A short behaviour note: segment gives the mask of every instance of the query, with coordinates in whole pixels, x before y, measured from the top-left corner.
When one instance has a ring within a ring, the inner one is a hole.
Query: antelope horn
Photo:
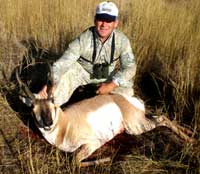
[[[19,76],[18,67],[15,72],[16,78],[19,84],[20,89],[22,89],[25,93],[32,101],[33,103],[35,101],[35,97],[26,84],[22,82],[21,78]]]
[[[47,77],[47,90],[48,98],[51,98],[52,92],[53,82],[52,71],[50,63],[46,63],[48,64],[49,71]]]

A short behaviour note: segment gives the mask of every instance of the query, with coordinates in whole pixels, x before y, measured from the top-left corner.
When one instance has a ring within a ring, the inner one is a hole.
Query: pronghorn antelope
[[[159,126],[164,126],[169,128],[187,142],[193,142],[196,140],[187,135],[192,133],[187,129],[176,124],[163,115],[154,117],[151,119],[145,118],[145,110],[144,103],[139,99],[135,97],[131,97],[117,94],[99,95],[89,99],[86,99],[62,109],[54,104],[52,98],[48,97],[47,99],[36,99],[29,89],[21,80],[17,71],[16,77],[20,86],[31,100],[37,126],[46,140],[51,144],[66,152],[73,152],[80,149],[76,155],[76,159],[78,163],[89,157],[91,154],[107,142],[112,139],[117,135],[125,131],[129,134],[138,135],[151,130]]]

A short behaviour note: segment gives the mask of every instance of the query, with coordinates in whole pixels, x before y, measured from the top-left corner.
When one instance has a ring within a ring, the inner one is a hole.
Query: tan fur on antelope
[[[51,98],[45,99],[36,99],[25,84],[22,82],[17,73],[16,76],[21,87],[23,87],[26,94],[31,100],[33,105],[33,111],[35,116],[36,124],[44,137],[50,144],[54,145],[60,149],[67,152],[74,152],[76,149],[81,148],[80,149],[76,156],[77,161],[80,162],[90,156],[95,151],[107,142],[124,131],[129,134],[138,135],[151,130],[159,126],[165,126],[169,128],[187,142],[191,142],[195,141],[194,139],[189,137],[186,133],[191,133],[190,131],[174,123],[164,116],[156,116],[151,119],[145,118],[145,110],[144,103],[139,99],[135,97],[130,97],[116,94],[110,95],[101,95],[88,99],[82,101],[69,106],[62,110],[62,109],[54,104]]]

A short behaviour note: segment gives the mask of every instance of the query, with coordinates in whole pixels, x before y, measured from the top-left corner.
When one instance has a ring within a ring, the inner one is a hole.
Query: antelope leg
[[[165,126],[172,130],[174,132],[187,142],[194,143],[198,141],[194,138],[188,136],[183,130],[183,129],[186,130],[186,128],[184,128],[179,125],[177,126],[178,125],[174,123],[165,116],[163,115],[162,115],[157,118],[157,122],[159,122],[160,126]]]
[[[193,132],[189,129],[182,126],[176,123],[173,124],[177,124],[176,125],[178,128],[179,129],[188,135],[193,135],[194,132]]]
[[[91,161],[87,161],[83,162],[80,163],[80,167],[87,167],[95,165],[99,165],[104,163],[112,161],[111,160],[111,158],[110,157],[106,157],[108,158],[99,159]]]
[[[80,162],[87,158],[100,147],[100,144],[98,143],[93,143],[95,142],[88,144],[86,144],[82,145],[78,151],[76,155],[76,161],[80,163],[82,163]]]

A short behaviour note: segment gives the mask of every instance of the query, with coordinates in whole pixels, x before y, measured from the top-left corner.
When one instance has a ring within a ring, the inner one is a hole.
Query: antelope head
[[[47,91],[48,97],[45,99],[40,99],[36,97],[37,96],[33,94],[25,83],[20,78],[18,70],[16,70],[16,78],[18,82],[20,88],[25,94],[25,96],[20,96],[20,98],[24,104],[25,103],[28,107],[29,106],[33,107],[34,118],[38,127],[38,128],[42,128],[46,131],[51,130],[52,127],[55,119],[56,117],[56,112],[57,110],[52,97],[51,98],[52,84],[50,80],[48,80],[47,87]],[[29,102],[24,102],[27,101]]]

